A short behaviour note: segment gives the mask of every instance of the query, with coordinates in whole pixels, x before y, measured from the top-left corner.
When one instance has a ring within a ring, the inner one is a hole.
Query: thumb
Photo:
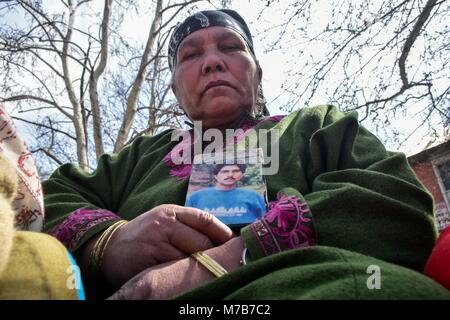
[[[234,237],[233,233],[231,229],[226,225],[210,213],[197,209],[198,208],[185,207],[174,205],[173,209],[176,215],[177,220],[186,225],[202,233],[207,236],[213,242],[217,244],[222,244]]]

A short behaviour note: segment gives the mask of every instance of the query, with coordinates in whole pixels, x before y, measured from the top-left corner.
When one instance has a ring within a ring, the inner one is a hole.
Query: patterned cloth
[[[248,245],[252,245],[249,249],[253,257],[264,257],[284,251],[292,249],[309,247],[316,244],[315,232],[312,223],[312,216],[307,204],[298,197],[293,195],[287,196],[279,191],[276,201],[270,202],[268,213],[258,220],[247,227],[242,235]],[[253,237],[252,241],[249,237]]]
[[[66,246],[68,250],[73,251],[76,247],[83,236],[93,227],[106,222],[119,221],[121,218],[110,211],[101,209],[93,210],[86,210],[80,209],[71,213],[62,223],[52,230],[47,232],[58,239]]]
[[[228,225],[238,224],[239,225],[251,223],[262,216],[266,211],[264,199],[260,194],[253,190],[249,190],[241,188],[237,188],[226,190],[221,190],[214,187],[210,187],[195,192],[190,195],[186,202],[186,206],[197,208],[210,213],[217,217],[219,220]]]
[[[13,204],[13,208],[17,214],[16,217],[16,228],[22,230],[41,231],[44,223],[44,212],[42,188],[38,172],[31,154],[26,144],[19,135],[13,121],[7,113],[3,104],[0,104],[0,152],[8,159],[9,159],[16,169],[19,180],[19,186],[17,195]]]

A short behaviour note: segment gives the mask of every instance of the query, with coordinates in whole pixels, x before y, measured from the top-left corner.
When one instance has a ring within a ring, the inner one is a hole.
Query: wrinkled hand
[[[172,205],[161,205],[137,217],[118,229],[109,242],[104,253],[102,265],[102,270],[106,280],[114,286],[118,287],[145,269],[163,263],[184,258],[195,252],[205,250],[224,243],[232,238],[233,234],[230,228],[221,222],[214,216],[198,209]]]
[[[192,258],[186,258],[173,262],[165,263],[145,270],[126,283],[108,299],[119,300],[168,299],[186,292],[214,280],[214,275]],[[230,272],[240,267],[240,259],[243,248],[243,244],[240,237],[235,237],[223,245],[204,251],[225,268],[229,272]]]

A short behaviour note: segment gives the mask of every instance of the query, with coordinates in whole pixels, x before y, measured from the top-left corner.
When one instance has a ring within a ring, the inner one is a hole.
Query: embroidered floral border
[[[259,220],[250,225],[250,231],[257,241],[262,251],[266,256],[287,250],[310,246],[316,244],[315,234],[312,223],[311,213],[306,203],[302,203],[298,197],[294,196],[285,196],[281,193],[278,193],[277,200],[269,203],[269,211]]]
[[[103,222],[119,220],[122,218],[114,213],[104,209],[87,210],[85,209],[78,209],[70,214],[61,224],[48,232],[51,235],[55,237],[63,243],[67,247],[69,251],[73,251],[77,246],[80,240],[87,231],[93,227]]]

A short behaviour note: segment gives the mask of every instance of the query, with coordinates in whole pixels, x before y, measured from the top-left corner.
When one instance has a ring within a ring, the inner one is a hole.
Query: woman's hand
[[[192,258],[185,258],[178,261],[167,263],[145,270],[126,283],[114,294],[108,299],[119,300],[146,299],[167,299],[186,292],[216,279],[211,272]],[[222,245],[205,251],[205,253],[222,265],[229,273],[240,266],[240,260],[244,246],[240,237],[236,237]]]
[[[233,235],[232,230],[209,213],[193,208],[184,207],[176,205],[161,205],[137,217],[118,229],[112,237],[105,250],[102,263],[102,269],[105,279],[114,286],[118,287],[145,269],[163,263],[184,258],[195,252],[205,250],[224,243],[231,239]]]

